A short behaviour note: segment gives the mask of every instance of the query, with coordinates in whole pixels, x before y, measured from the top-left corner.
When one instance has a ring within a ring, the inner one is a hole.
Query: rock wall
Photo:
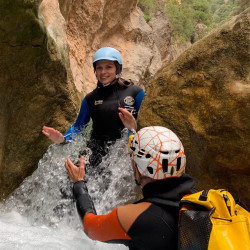
[[[38,162],[51,142],[40,133],[43,125],[52,126],[63,132],[76,118],[83,96],[95,87],[96,81],[92,66],[92,56],[97,49],[103,46],[110,46],[115,47],[121,51],[124,63],[123,77],[131,79],[146,86],[155,73],[161,66],[161,53],[154,40],[152,29],[143,18],[143,14],[137,6],[137,0],[122,1],[110,0],[5,0],[0,2],[0,85],[1,89],[0,96],[0,184],[0,200],[4,198],[18,186],[26,176],[30,175],[36,168]]]
[[[0,60],[0,135],[1,139],[0,146],[0,199],[4,198],[20,184],[24,178],[32,173],[37,166],[38,160],[40,159],[50,143],[41,133],[41,129],[43,125],[52,125],[63,131],[72,121],[72,116],[76,116],[77,112],[77,106],[74,102],[77,98],[76,91],[68,68],[69,62],[67,49],[66,32],[63,36],[63,24],[59,20],[61,16],[57,5],[53,5],[54,1],[47,1],[41,4],[40,12],[38,12],[40,1],[5,0],[0,2],[0,49],[1,53]],[[54,12],[51,16],[46,16],[46,9],[52,8]],[[53,19],[53,18],[58,18],[56,26]]]
[[[152,78],[154,74],[162,65],[161,54],[160,50],[155,42],[154,35],[151,28],[144,19],[143,14],[136,5],[137,1],[135,0],[122,1],[110,0],[103,1],[99,0],[75,0],[72,4],[70,12],[68,16],[67,32],[70,51],[70,56],[71,68],[73,73],[76,86],[79,92],[87,93],[95,87],[96,81],[92,66],[92,60],[94,52],[101,47],[108,46],[115,47],[121,52],[123,60],[123,77],[131,79],[136,83],[146,86]]]
[[[197,188],[227,188],[237,197],[241,198],[250,206],[250,199],[247,190],[250,190],[250,140],[249,136],[250,132],[250,58],[250,8],[233,18],[211,34],[196,43],[188,49],[172,63],[163,66],[155,76],[150,86],[146,91],[147,94],[140,112],[139,121],[140,127],[155,125],[165,126],[171,129],[179,136],[183,143],[187,157],[187,171],[196,178]]]

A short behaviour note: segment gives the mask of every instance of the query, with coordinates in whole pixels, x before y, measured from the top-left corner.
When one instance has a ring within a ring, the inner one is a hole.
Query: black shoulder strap
[[[168,200],[156,197],[146,197],[148,198],[144,198],[134,203],[135,204],[143,202],[150,202],[157,205],[162,206],[170,206],[178,208],[180,207],[180,201],[176,201]],[[199,191],[195,188],[193,188],[190,190],[190,194],[192,194],[197,192]]]
[[[147,198],[144,198],[136,202],[135,203],[135,204],[143,202],[150,202],[157,205],[162,206],[166,206],[179,207],[179,203],[180,202],[176,201],[167,200],[155,197],[151,197]]]

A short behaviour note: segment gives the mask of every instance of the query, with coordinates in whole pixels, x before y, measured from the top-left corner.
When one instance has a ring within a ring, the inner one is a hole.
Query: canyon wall
[[[132,79],[136,84],[140,84],[147,92],[139,117],[139,126],[158,125],[169,127],[180,137],[184,145],[188,161],[187,171],[195,177],[198,188],[219,187],[227,188],[250,205],[250,200],[242,190],[249,190],[250,177],[249,166],[249,92],[250,71],[249,52],[249,9],[234,18],[189,48],[177,58],[176,47],[172,45],[171,30],[166,13],[157,10],[153,15],[151,21],[147,23],[135,0],[122,1],[110,0],[5,0],[0,2],[0,85],[1,89],[0,94],[0,199],[4,199],[29,175],[37,168],[37,164],[51,143],[41,132],[42,125],[52,126],[63,132],[73,123],[78,113],[82,98],[95,87],[96,81],[92,66],[92,56],[97,49],[104,46],[114,47],[121,51],[123,59],[123,77]]]

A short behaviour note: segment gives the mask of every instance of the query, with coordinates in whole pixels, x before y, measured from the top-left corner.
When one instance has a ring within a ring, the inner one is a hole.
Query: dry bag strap
[[[201,194],[199,198],[199,200],[204,201],[208,200],[207,199],[208,194],[209,190],[208,188],[208,190],[204,190]]]

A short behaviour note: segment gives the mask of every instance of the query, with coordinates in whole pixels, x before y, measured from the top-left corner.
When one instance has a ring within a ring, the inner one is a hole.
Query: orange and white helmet
[[[138,170],[142,176],[146,176],[155,180],[160,180],[168,178],[176,177],[180,177],[185,171],[186,163],[186,157],[184,153],[184,149],[182,144],[178,137],[169,129],[159,126],[153,126],[149,127],[146,127],[137,132],[134,136],[131,142],[129,150],[130,155],[132,159],[137,165]]]

